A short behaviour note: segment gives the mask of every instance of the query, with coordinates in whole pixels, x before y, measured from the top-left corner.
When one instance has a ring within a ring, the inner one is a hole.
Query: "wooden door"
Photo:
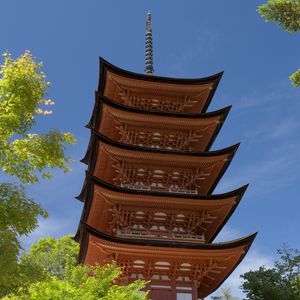
[[[151,290],[149,294],[149,298],[152,300],[176,300],[176,292],[175,294],[170,290],[158,290],[154,289],[156,290]]]

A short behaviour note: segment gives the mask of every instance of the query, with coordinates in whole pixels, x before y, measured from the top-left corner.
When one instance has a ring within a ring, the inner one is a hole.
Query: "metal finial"
[[[154,73],[153,64],[153,57],[152,38],[152,34],[151,17],[151,13],[149,10],[147,14],[146,29],[146,53],[145,60],[146,58],[145,70],[146,74],[152,74]]]

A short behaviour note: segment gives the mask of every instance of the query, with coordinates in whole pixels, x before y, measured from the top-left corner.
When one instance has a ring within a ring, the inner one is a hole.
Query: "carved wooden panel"
[[[141,92],[129,88],[123,87],[113,80],[115,87],[114,93],[117,97],[121,99],[125,105],[142,109],[151,111],[172,112],[183,112],[197,105],[198,103],[198,98],[203,94],[208,94],[211,89],[204,89],[195,96],[176,96],[175,94],[171,96],[169,95],[164,95],[160,93],[155,93],[150,94],[145,91]]]
[[[205,242],[205,234],[208,225],[213,223],[217,218],[213,213],[219,208],[212,210],[205,210],[198,212],[188,211],[178,212],[170,210],[156,208],[130,207],[124,207],[121,205],[116,205],[111,208],[112,219],[110,223],[110,227],[111,233],[119,237],[134,238],[149,238],[159,240],[179,240],[185,242]]]
[[[199,168],[190,168],[166,167],[159,169],[158,166],[152,165],[145,165],[143,166],[125,161],[118,161],[113,166],[117,174],[113,181],[116,185],[132,189],[144,190],[167,191],[165,192],[182,193],[197,194],[198,190],[208,177],[209,178],[214,168],[218,163],[212,163],[207,165],[207,167]]]
[[[123,123],[116,127],[121,137],[119,141],[124,143],[141,146],[144,146],[162,149],[189,150],[194,150],[194,144],[204,137],[204,134],[206,130],[210,129],[210,125],[200,130],[168,130],[160,128],[151,128],[149,129],[145,126],[141,128],[137,128],[136,126],[131,126]]]
[[[159,284],[176,283],[176,285],[182,285],[186,284],[190,286],[192,285],[198,287],[202,284],[205,284],[203,279],[207,278],[214,281],[223,272],[227,269],[226,262],[232,256],[225,257],[218,259],[208,259],[200,263],[194,262],[179,262],[171,258],[169,259],[151,258],[147,257],[143,258],[137,257],[136,259],[117,255],[114,255],[113,259],[121,268],[122,266],[123,275],[131,280],[142,279],[147,280],[151,280],[151,284]],[[99,248],[103,248],[101,244],[97,242],[92,242],[92,244]]]
[[[144,111],[140,113],[135,110],[131,111],[122,110],[120,107],[113,107],[112,103],[106,103],[107,99],[101,104],[100,116],[96,115],[96,118],[100,120],[99,125],[97,122],[97,130],[103,135],[113,140],[127,144],[162,149],[167,149],[191,151],[206,151],[210,145],[220,127],[220,126],[228,112],[228,109],[221,110],[207,115],[202,115],[197,118],[181,117],[175,117],[171,115],[150,114]]]
[[[114,73],[116,72],[107,71],[106,76],[105,85],[100,91],[108,98],[123,104],[148,110],[157,111],[178,112],[199,113],[204,111],[211,99],[212,94],[215,89],[217,84],[221,77],[221,73],[200,82],[182,82],[166,82],[154,80],[143,80],[131,78]]]
[[[149,96],[141,95],[128,90],[120,92],[121,97],[124,101],[124,104],[133,107],[135,107],[151,111],[175,112],[184,112],[187,107],[192,107],[197,104],[197,101],[187,96],[183,98],[174,98],[159,96]]]
[[[99,262],[103,265],[103,259],[107,263],[106,257],[111,257],[119,266],[123,267],[123,274],[130,282],[138,278],[150,281],[150,285],[165,286],[175,287],[177,289],[185,287],[193,287],[197,289],[197,294],[198,298],[203,298],[207,296],[222,283],[227,276],[235,269],[248,250],[256,235],[254,235],[229,243],[216,244],[212,246],[191,244],[187,247],[180,247],[173,245],[163,246],[163,242],[159,245],[154,242],[148,244],[144,239],[142,243],[136,242],[130,243],[126,240],[111,241],[105,238],[97,237],[89,235],[88,247],[84,263],[93,264]]]

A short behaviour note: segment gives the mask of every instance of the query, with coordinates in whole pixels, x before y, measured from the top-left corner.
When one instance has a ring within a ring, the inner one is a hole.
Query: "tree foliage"
[[[297,71],[292,74],[289,78],[291,81],[293,86],[295,87],[299,87],[300,85],[300,69],[297,70]]]
[[[286,31],[291,32],[300,32],[300,0],[268,0],[266,3],[258,7],[258,11],[267,23],[271,21],[276,22],[280,26]],[[294,87],[300,87],[300,69],[299,69],[289,77]]]
[[[293,32],[300,32],[300,0],[268,0],[268,2],[258,7],[258,11],[264,18],[266,22],[274,21],[286,31]]]
[[[295,300],[300,300],[300,287],[299,283],[300,279],[300,254],[298,250],[284,248],[277,251],[280,256],[280,260],[276,262],[274,268],[268,269],[263,266],[256,271],[249,271],[241,276],[244,280],[242,287],[249,300],[280,300],[284,299]]]
[[[17,295],[9,295],[1,299],[28,300],[71,300],[75,299],[80,300],[143,300],[147,299],[147,293],[138,293],[146,285],[141,281],[136,281],[126,286],[120,286],[113,283],[121,274],[121,270],[113,264],[102,267],[98,266],[80,266],[69,267],[66,271],[64,278],[60,279],[54,276],[47,280],[34,283],[30,286],[28,292]]]
[[[36,203],[31,199],[27,198],[23,187],[9,183],[0,183],[0,296],[10,291],[17,282],[14,280],[9,280],[10,276],[11,275],[19,272],[18,261],[18,257],[21,246],[18,238],[19,236],[28,234],[38,226],[37,221],[37,215],[47,216],[46,212],[42,209],[40,205]]]
[[[32,245],[30,251],[22,256],[18,266],[19,273],[11,280],[16,280],[19,285],[15,291],[1,299],[22,300],[69,300],[73,299],[82,300],[94,300],[98,299],[105,300],[143,300],[147,299],[147,293],[140,294],[139,291],[145,287],[144,281],[137,281],[126,286],[120,286],[115,283],[123,271],[114,264],[103,266],[88,266],[76,265],[76,260],[79,248],[78,244],[72,240],[70,236],[66,236],[59,239],[49,238],[43,238],[36,244]]]
[[[51,177],[51,173],[48,172],[48,167],[53,168],[57,167],[61,169],[65,172],[69,170],[68,163],[71,159],[65,156],[65,144],[74,144],[75,140],[70,133],[62,133],[57,130],[52,130],[44,134],[30,133],[36,123],[36,118],[38,114],[47,115],[53,112],[50,110],[44,110],[39,106],[43,105],[54,105],[53,101],[49,99],[45,99],[46,91],[50,83],[46,81],[46,77],[42,70],[42,64],[36,62],[28,51],[19,58],[15,60],[6,52],[4,61],[0,69],[0,165],[3,171],[10,175],[17,177],[23,183],[32,183],[38,181],[37,171],[44,177]]]
[[[20,291],[27,292],[30,285],[36,282],[41,282],[47,280],[52,277],[60,280],[64,277],[65,271],[67,266],[71,267],[76,265],[76,261],[79,250],[79,245],[75,241],[71,239],[71,236],[66,236],[59,239],[52,238],[52,237],[40,239],[36,244],[31,245],[29,253],[23,253],[19,260],[13,263],[9,268],[10,272],[4,272],[5,276],[1,277],[4,279],[2,286],[0,284],[0,296],[2,296]]]
[[[215,296],[211,297],[211,300],[239,300],[239,298],[238,297],[234,297],[231,292],[231,289],[229,288],[225,288],[221,289],[221,295],[219,296]]]
[[[95,300],[99,299],[104,300],[140,300],[147,299],[147,295],[138,293],[144,286],[143,281],[137,281],[126,286],[120,286],[112,283],[121,275],[121,270],[113,264],[102,267],[96,266],[92,267],[86,266],[78,266],[67,269],[64,279],[59,279],[55,277],[51,277],[50,280],[33,284],[29,289],[29,293],[22,299],[34,300],[38,300],[42,299],[47,300],[71,300],[75,299],[82,300]]]
[[[0,66],[0,170],[18,180],[21,184],[14,183],[0,183],[0,190],[0,296],[12,290],[24,279],[19,276],[20,282],[13,279],[20,270],[18,259],[21,250],[20,237],[28,234],[38,227],[38,216],[46,217],[47,213],[32,199],[27,197],[22,184],[39,182],[39,175],[46,178],[51,178],[50,168],[60,168],[65,172],[69,171],[68,162],[72,160],[65,155],[66,144],[74,144],[75,140],[70,133],[63,133],[57,130],[52,130],[42,134],[32,132],[36,128],[38,115],[49,115],[53,111],[41,108],[55,104],[52,100],[45,98],[47,89],[51,83],[46,81],[46,77],[42,70],[42,64],[36,62],[30,53],[27,51],[18,58],[14,60],[8,52],[4,54],[4,62]]]
[[[49,274],[56,277],[56,278],[61,279],[64,277],[66,266],[68,265],[75,266],[79,250],[79,244],[73,240],[70,235],[57,239],[51,237],[47,238],[43,238],[38,241],[38,243],[32,245],[29,252],[24,254],[21,259],[21,264],[33,265],[41,267],[45,273]]]

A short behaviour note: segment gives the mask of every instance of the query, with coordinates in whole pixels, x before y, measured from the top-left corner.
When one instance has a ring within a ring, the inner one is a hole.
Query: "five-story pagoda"
[[[144,279],[150,282],[147,287],[150,291],[150,300],[202,299],[217,289],[243,259],[256,235],[225,243],[212,243],[241,200],[247,186],[222,194],[211,194],[229,165],[239,145],[215,151],[209,150],[221,127],[231,107],[212,112],[206,112],[223,73],[200,79],[179,79],[153,76],[151,14],[147,15],[146,38],[146,75],[126,71],[116,67],[101,58],[99,86],[95,96],[95,104],[91,120],[87,126],[91,131],[91,137],[87,152],[82,161],[88,165],[85,182],[81,193],[77,198],[84,202],[84,206],[79,228],[75,238],[80,242],[79,263],[90,264],[104,264],[114,261],[123,268],[123,282],[127,283],[137,279]]]

